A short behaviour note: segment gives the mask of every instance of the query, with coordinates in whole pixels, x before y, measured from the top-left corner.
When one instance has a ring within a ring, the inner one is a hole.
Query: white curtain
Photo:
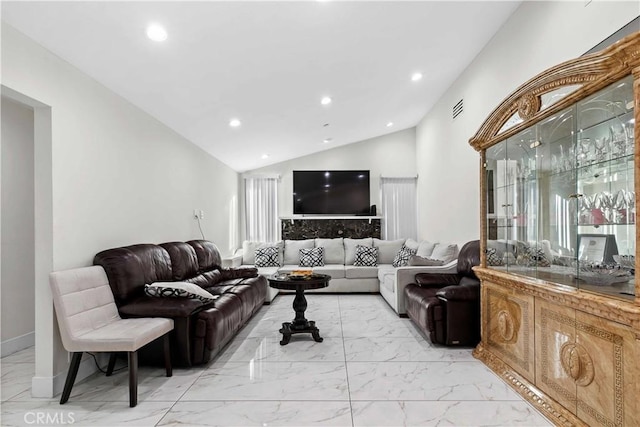
[[[278,180],[278,176],[247,176],[245,179],[245,209],[246,239],[251,241],[272,242],[279,240],[280,233],[278,215],[277,196]]]
[[[409,177],[389,178],[381,177],[380,183],[381,199],[381,211],[383,228],[382,235],[384,239],[391,240],[405,238],[417,239],[417,177]]]

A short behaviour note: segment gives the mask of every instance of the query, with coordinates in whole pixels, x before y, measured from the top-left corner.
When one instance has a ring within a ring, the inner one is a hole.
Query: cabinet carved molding
[[[478,151],[486,148],[498,141],[513,135],[525,128],[531,120],[541,120],[554,114],[579,100],[588,94],[596,91],[616,81],[640,65],[640,45],[637,37],[630,36],[602,51],[562,63],[540,74],[523,85],[502,102],[489,116],[478,131],[470,140],[470,145]],[[559,88],[574,85],[580,85],[582,87],[547,109],[540,110],[540,96]],[[499,132],[506,123],[516,112],[520,112],[523,122],[503,132]]]
[[[517,373],[491,352],[486,350],[484,345],[481,343],[473,350],[473,355],[476,359],[480,360],[497,374],[538,410],[546,416],[554,421],[555,425],[570,427],[576,426],[583,427],[589,427],[583,422],[570,412],[563,407],[556,404],[552,399],[548,399],[545,394],[532,383]]]

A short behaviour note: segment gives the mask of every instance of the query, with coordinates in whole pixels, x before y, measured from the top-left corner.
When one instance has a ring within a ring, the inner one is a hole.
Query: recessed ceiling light
[[[422,79],[423,75],[422,73],[418,72],[412,74],[411,79],[412,81],[416,82]]]
[[[386,127],[392,127],[394,123],[392,122],[388,122],[386,125]]]
[[[326,96],[321,99],[321,104],[324,105],[329,105],[332,101],[332,99],[328,96]]]
[[[269,158],[269,155],[265,153],[265,155],[264,153],[261,157],[262,159],[266,159]]]
[[[147,28],[146,33],[148,38],[154,41],[159,42],[164,41],[168,38],[167,31],[161,25],[157,24],[150,24]]]
[[[239,127],[241,125],[241,121],[239,119],[235,118],[229,121],[229,126],[234,127]]]
[[[323,143],[330,143],[332,140],[332,138],[327,138],[323,140]]]

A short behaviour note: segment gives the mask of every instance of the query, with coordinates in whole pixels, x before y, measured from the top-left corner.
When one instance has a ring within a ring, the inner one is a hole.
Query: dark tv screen
[[[370,176],[369,171],[347,171],[343,170],[329,171],[318,171],[293,171],[293,207],[294,214],[347,215],[369,215],[370,209]]]

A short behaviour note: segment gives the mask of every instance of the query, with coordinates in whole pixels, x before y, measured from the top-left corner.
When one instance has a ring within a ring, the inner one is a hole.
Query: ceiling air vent
[[[453,113],[452,115],[453,119],[454,119],[460,115],[463,111],[463,99],[461,99],[453,108]]]

